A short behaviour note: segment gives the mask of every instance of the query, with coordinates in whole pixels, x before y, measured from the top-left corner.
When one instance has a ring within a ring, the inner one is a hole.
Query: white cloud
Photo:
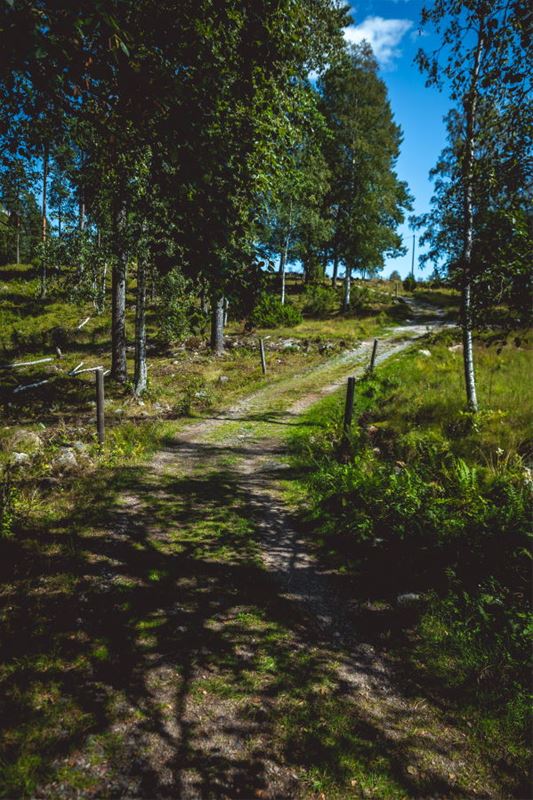
[[[350,26],[345,29],[345,37],[349,43],[359,43],[365,40],[369,43],[380,65],[385,68],[391,67],[393,61],[401,55],[401,51],[398,46],[404,36],[413,26],[413,21],[406,19],[387,19],[377,16],[370,16],[357,26]]]

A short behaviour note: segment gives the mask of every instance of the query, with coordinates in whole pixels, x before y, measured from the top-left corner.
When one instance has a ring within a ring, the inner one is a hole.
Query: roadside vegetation
[[[492,751],[494,757],[513,766],[519,776],[527,773],[530,702],[529,688],[531,619],[529,602],[531,473],[530,349],[523,335],[501,347],[481,337],[476,348],[480,409],[476,415],[465,411],[461,402],[463,383],[461,346],[453,332],[444,332],[427,339],[356,384],[356,419],[348,447],[340,443],[344,392],[327,399],[306,414],[308,426],[292,438],[293,459],[301,473],[299,501],[308,524],[310,540],[330,566],[345,573],[358,606],[362,632],[382,648],[392,652],[407,680],[441,697]]]

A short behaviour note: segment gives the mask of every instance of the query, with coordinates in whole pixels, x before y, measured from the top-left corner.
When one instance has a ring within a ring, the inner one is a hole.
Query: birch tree
[[[473,344],[473,294],[477,269],[478,233],[476,218],[480,209],[487,208],[489,173],[483,181],[483,153],[487,147],[497,151],[505,139],[513,136],[513,127],[523,128],[530,116],[527,99],[529,86],[528,63],[529,59],[528,14],[527,4],[522,0],[495,0],[489,4],[484,0],[471,0],[461,3],[451,0],[439,0],[422,11],[422,25],[432,25],[442,41],[439,49],[430,54],[420,51],[417,57],[419,66],[427,75],[427,85],[448,86],[456,112],[448,117],[450,145],[446,157],[434,174],[447,170],[448,198],[445,215],[429,215],[427,219],[440,223],[427,237],[444,245],[439,253],[450,268],[460,275],[463,352],[467,406],[473,412],[478,410]],[[450,233],[453,228],[459,235],[459,248]],[[506,119],[507,125],[501,126],[502,117]]]

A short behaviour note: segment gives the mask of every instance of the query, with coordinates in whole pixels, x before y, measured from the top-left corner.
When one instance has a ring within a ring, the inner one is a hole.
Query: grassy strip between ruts
[[[410,665],[409,680],[442,699],[471,728],[496,759],[514,769],[519,793],[527,766],[529,643],[530,638],[528,522],[532,480],[526,461],[531,441],[527,378],[529,354],[524,341],[499,351],[480,342],[476,349],[481,410],[476,416],[463,412],[462,357],[452,332],[437,335],[380,367],[375,376],[357,383],[356,420],[349,452],[338,450],[344,391],[323,401],[307,413],[308,428],[300,428],[291,441],[293,464],[302,475],[298,484],[287,490],[293,501],[301,505],[311,540],[329,564],[353,577],[354,600],[359,602],[362,630],[379,645],[397,654],[399,663]],[[372,614],[372,624],[364,623],[367,608],[380,609],[384,624],[375,624],[378,615]],[[400,606],[404,602],[412,603],[407,622]]]

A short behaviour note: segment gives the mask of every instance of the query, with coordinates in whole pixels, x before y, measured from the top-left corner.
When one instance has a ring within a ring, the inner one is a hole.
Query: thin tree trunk
[[[226,328],[228,322],[229,306],[229,302],[227,298],[228,297],[224,297],[223,304],[223,327]]]
[[[223,297],[213,293],[211,307],[211,339],[210,343],[212,352],[216,354],[222,354],[224,351],[224,343],[223,320],[224,316]]]
[[[118,251],[117,256],[114,260],[112,271],[112,362],[111,375],[117,382],[124,383],[127,379],[126,342],[126,321],[125,317],[126,297],[127,256],[121,243],[122,239],[123,214],[119,213],[115,221],[115,240]]]
[[[346,267],[344,283],[344,293],[343,300],[342,311],[345,312],[349,311],[350,305],[351,281],[351,274],[352,270],[347,265]]]
[[[335,289],[337,288],[338,269],[339,265],[339,261],[336,248],[335,247],[333,261],[332,284],[332,288]]]
[[[289,240],[287,236],[281,255],[280,253],[279,273],[281,278],[281,304],[284,305],[286,298],[286,266],[288,253]]]
[[[47,236],[47,185],[48,177],[49,155],[49,148],[47,143],[44,147],[43,160],[43,177],[42,200],[42,224],[41,239],[43,246],[46,242]],[[43,299],[46,295],[47,289],[47,256],[43,247],[41,258],[41,276],[40,295]]]
[[[85,202],[83,189],[82,188],[79,201],[79,229],[82,233],[85,229],[85,219],[86,215],[85,208]]]
[[[47,184],[48,178],[49,156],[49,148],[47,143],[44,147],[43,162],[43,178],[42,201],[42,233],[41,238],[42,242],[45,242],[47,237]]]
[[[102,314],[105,308],[106,294],[106,283],[107,277],[108,263],[106,260],[103,265],[101,286],[100,291],[99,297],[98,312]]]
[[[463,166],[463,182],[464,186],[463,205],[464,226],[463,230],[462,265],[463,278],[462,283],[462,331],[464,368],[467,403],[469,410],[476,412],[478,408],[473,350],[472,328],[471,291],[472,257],[474,236],[473,183],[474,149],[475,129],[477,105],[477,86],[479,75],[481,56],[484,44],[484,29],[480,28],[469,90],[464,99],[464,106],[466,121],[465,152]]]
[[[146,389],[147,385],[146,340],[146,272],[144,259],[140,259],[137,270],[136,309],[135,332],[135,357],[134,380],[134,392],[136,396],[141,396]]]
[[[16,263],[20,265],[20,218],[17,214],[16,233]]]

